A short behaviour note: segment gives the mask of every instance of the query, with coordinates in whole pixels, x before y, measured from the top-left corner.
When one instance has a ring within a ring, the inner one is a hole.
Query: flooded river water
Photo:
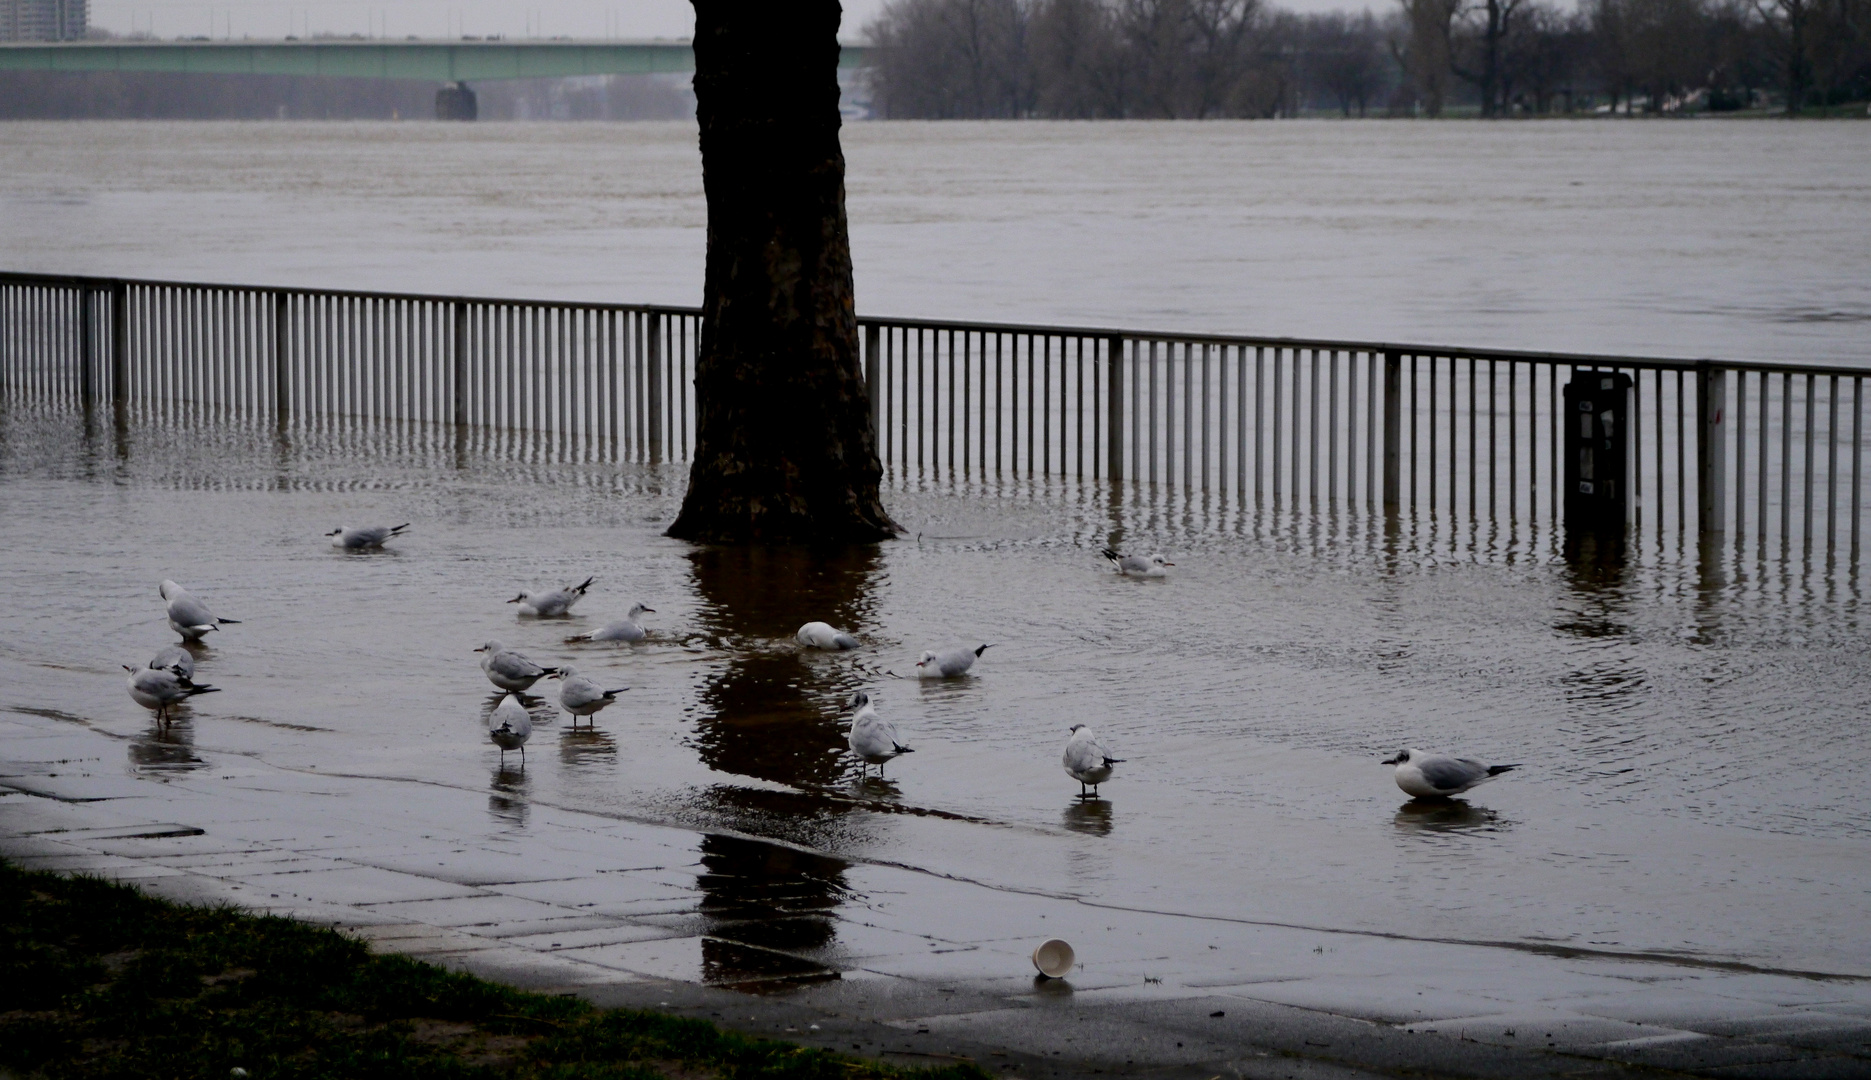
[[[520,836],[541,805],[788,841],[837,865],[879,863],[1125,908],[1446,939],[1550,944],[1871,974],[1871,945],[1856,931],[1871,884],[1871,680],[1856,577],[1699,565],[1691,552],[1643,552],[1624,568],[1568,566],[1538,533],[1473,554],[1363,518],[1321,524],[1269,510],[1225,513],[1141,489],[1046,485],[964,490],[897,476],[886,500],[911,535],[870,549],[748,552],[699,549],[660,536],[680,497],[682,467],[567,462],[529,453],[480,454],[418,433],[291,434],[209,425],[108,424],[14,408],[0,415],[0,590],[30,612],[0,642],[0,709],[81,723],[128,740],[121,768],[146,776],[235,772],[246,757],[288,770],[396,779],[416,806],[435,791],[485,791],[488,826]],[[490,689],[471,650],[491,638],[630,690],[586,732],[542,705],[524,771],[486,740]],[[198,677],[220,687],[162,735],[124,693],[121,670],[171,640],[156,585],[176,577],[240,624],[208,637]],[[1409,804],[1379,761],[1402,746],[1455,751],[1523,767],[1447,806]],[[916,750],[865,782],[844,757],[839,702],[863,688]],[[1098,800],[1083,800],[1058,761],[1070,724],[1093,723],[1123,763]],[[523,620],[506,598],[594,575],[597,582],[570,620]],[[905,677],[922,649],[994,643],[969,679],[930,685]],[[381,555],[333,552],[321,534],[343,523],[415,523]],[[652,607],[650,640],[631,647],[566,642],[638,602]],[[1103,544],[1166,552],[1178,564],[1167,581],[1122,580],[1096,554]],[[800,654],[789,635],[810,618],[850,628],[865,644],[852,654]],[[834,875],[816,877],[824,906],[844,903]]]
[[[852,123],[844,131],[858,306],[864,314],[1078,324],[1570,351],[1867,365],[1871,299],[1871,123],[1557,121],[1506,125],[1319,121],[1166,123]],[[0,131],[0,266],[16,269],[230,282],[692,305],[700,302],[706,219],[694,128],[689,124],[294,123],[8,123]]]

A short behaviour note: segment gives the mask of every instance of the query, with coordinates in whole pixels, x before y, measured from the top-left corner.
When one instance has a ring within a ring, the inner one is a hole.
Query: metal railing
[[[1781,364],[1679,360],[861,317],[862,357],[884,463],[892,476],[1078,478],[1200,493],[1206,498],[1315,514],[1397,513],[1419,522],[1494,522],[1551,530],[1561,516],[1561,387],[1579,371],[1619,371],[1632,376],[1633,516],[1638,535],[1726,543],[1767,556],[1861,550],[1864,371]],[[0,377],[9,398],[130,407],[162,415],[229,414],[306,427],[374,423],[451,424],[489,440],[520,432],[578,457],[656,462],[686,459],[694,433],[693,373],[701,319],[697,309],[0,274]]]

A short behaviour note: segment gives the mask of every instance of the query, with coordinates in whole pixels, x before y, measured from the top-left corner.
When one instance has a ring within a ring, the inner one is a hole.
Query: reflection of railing
[[[1064,476],[1165,485],[1240,502],[1321,511],[1393,510],[1419,517],[1554,524],[1560,512],[1561,386],[1582,369],[1632,375],[1633,512],[1640,530],[1717,538],[1769,552],[1860,550],[1863,372],[1804,366],[1451,349],[1404,345],[861,318],[862,356],[885,466],[957,477]],[[686,458],[694,433],[693,375],[701,318],[695,309],[0,274],[0,373],[8,396],[265,417],[283,425],[341,425],[362,419],[540,432],[599,456],[654,461]]]

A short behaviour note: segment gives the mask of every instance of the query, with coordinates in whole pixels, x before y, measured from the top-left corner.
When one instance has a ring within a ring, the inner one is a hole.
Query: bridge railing
[[[1228,503],[1320,514],[1400,513],[1414,520],[1484,522],[1551,529],[1562,512],[1562,386],[1581,370],[1630,375],[1633,519],[1640,536],[1686,535],[1779,557],[1861,551],[1864,371],[1784,364],[1603,356],[1049,326],[860,318],[861,352],[883,459],[892,476],[1077,478],[1177,490]],[[85,405],[112,403],[158,415],[230,415],[307,428],[382,423],[445,424],[491,439],[525,433],[567,455],[606,460],[673,461],[687,458],[695,435],[694,373],[701,314],[688,308],[0,274],[0,376],[8,398]]]

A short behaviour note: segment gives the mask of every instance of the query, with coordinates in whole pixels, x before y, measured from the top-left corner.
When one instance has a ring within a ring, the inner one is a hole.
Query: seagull
[[[153,670],[170,670],[185,678],[192,678],[194,673],[194,657],[179,645],[171,645],[162,649],[147,663],[147,668]]]
[[[1167,576],[1165,567],[1175,566],[1159,553],[1147,558],[1133,555],[1122,555],[1112,548],[1106,547],[1102,552],[1104,557],[1112,563],[1120,575],[1137,577],[1158,578]]]
[[[878,717],[867,692],[857,692],[847,706],[856,711],[847,737],[851,751],[860,761],[861,773],[866,772],[869,764],[878,764],[880,780],[883,774],[883,764],[901,754],[913,752],[913,749],[900,744],[896,724]]]
[[[1070,727],[1071,734],[1065,747],[1062,762],[1066,772],[1081,783],[1081,798],[1086,795],[1086,785],[1091,785],[1091,796],[1097,797],[1097,787],[1112,775],[1114,765],[1125,760],[1110,757],[1087,724],[1075,724]]]
[[[824,622],[815,621],[804,624],[796,633],[795,638],[799,644],[808,648],[842,651],[859,648],[860,643],[855,637]]]
[[[375,526],[341,527],[325,535],[332,538],[332,546],[347,550],[356,550],[370,548],[380,548],[387,539],[400,535],[403,530],[409,528],[409,522],[395,527]]]
[[[576,727],[576,718],[582,716],[588,718],[616,700],[616,695],[629,689],[625,687],[609,690],[602,689],[590,678],[580,675],[570,666],[561,666],[551,677],[562,679],[560,702],[563,708],[573,715]]]
[[[938,653],[925,651],[917,664],[920,678],[942,678],[957,677],[967,673],[979,656],[992,645],[984,644],[971,651],[965,648]]]
[[[1405,749],[1381,763],[1395,766],[1395,780],[1400,789],[1416,798],[1442,798],[1464,792],[1505,772],[1517,768],[1518,764],[1488,766],[1472,759],[1436,754],[1425,754],[1415,749]]]
[[[169,625],[187,641],[199,641],[208,632],[218,630],[222,624],[238,624],[239,620],[216,618],[206,605],[172,580],[165,579],[160,586],[161,596],[168,602],[167,611]]]
[[[505,696],[490,714],[488,725],[490,739],[501,749],[501,762],[504,767],[504,754],[509,750],[519,750],[524,764],[524,745],[533,730],[531,718],[516,693]]]
[[[553,617],[568,614],[573,605],[583,596],[595,578],[589,576],[583,583],[535,595],[524,591],[507,603],[520,604],[519,614],[542,617]]]
[[[597,630],[569,637],[567,642],[620,641],[634,643],[647,638],[647,631],[639,622],[640,616],[647,613],[655,613],[655,609],[639,604],[633,605],[625,619],[609,623]]]
[[[490,640],[474,651],[484,653],[481,665],[489,680],[501,689],[516,693],[526,690],[541,678],[554,673],[559,669],[539,666],[516,651],[506,650],[498,640]]]
[[[218,692],[220,688],[193,683],[189,678],[173,668],[138,668],[127,665],[122,665],[129,674],[127,682],[130,695],[139,705],[156,711],[159,723],[166,726],[168,722],[168,707],[196,695]]]

